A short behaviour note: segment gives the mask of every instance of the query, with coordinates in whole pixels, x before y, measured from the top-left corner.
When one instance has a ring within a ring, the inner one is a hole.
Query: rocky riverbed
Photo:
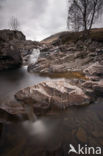
[[[0,54],[0,88],[1,86],[0,95],[0,150],[0,156],[8,155],[25,156],[34,156],[38,155],[45,156],[59,156],[68,155],[69,145],[72,144],[77,148],[78,144],[96,147],[103,147],[103,96],[103,47],[103,43],[90,40],[84,42],[80,40],[75,42],[70,42],[67,44],[63,44],[58,42],[49,44],[30,41],[26,40],[24,35],[20,32],[13,32],[9,35],[10,31],[4,31],[0,38],[1,43],[0,46],[1,49]],[[12,66],[14,69],[11,70]],[[37,50],[37,54],[35,54]]]
[[[0,53],[1,59],[1,69],[8,69],[18,67],[21,65],[25,65],[29,67],[27,72],[32,73],[36,73],[43,77],[47,76],[53,78],[58,78],[58,80],[53,80],[41,82],[42,83],[32,86],[27,87],[29,88],[23,88],[14,95],[16,98],[14,102],[10,101],[6,104],[1,104],[0,108],[4,109],[8,112],[12,114],[13,105],[15,105],[15,113],[19,114],[19,111],[25,113],[24,105],[32,105],[33,109],[35,113],[46,112],[57,108],[61,109],[65,109],[71,106],[78,105],[90,104],[95,102],[98,98],[102,97],[103,87],[103,46],[102,42],[98,42],[90,40],[82,41],[78,40],[77,42],[69,42],[68,44],[64,44],[57,42],[59,44],[51,44],[53,43],[48,44],[30,41],[27,41],[24,35],[20,32],[16,31],[11,31],[7,30],[5,31],[1,31],[1,55]],[[12,36],[12,38],[9,37]]]

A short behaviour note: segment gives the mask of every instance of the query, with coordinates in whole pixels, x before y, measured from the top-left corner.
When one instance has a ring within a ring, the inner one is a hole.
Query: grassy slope
[[[67,31],[69,32],[65,31],[67,32],[61,32],[53,35],[41,41],[41,43],[50,44],[55,42],[62,41],[62,43],[66,43],[79,40],[81,38],[82,32],[71,32]],[[90,33],[90,38],[95,41],[102,42],[103,42],[103,28],[94,28],[96,29],[92,29]]]

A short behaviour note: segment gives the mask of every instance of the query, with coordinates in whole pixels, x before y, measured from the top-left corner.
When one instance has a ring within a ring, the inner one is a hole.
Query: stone
[[[23,64],[24,65],[28,65],[28,61],[31,55],[32,55],[33,49],[38,49],[42,48],[42,44],[39,42],[26,40],[26,39],[25,35],[21,32],[20,31],[4,30],[0,30],[0,70],[15,68],[19,67]]]
[[[26,113],[25,110],[24,106],[22,105],[18,102],[14,100],[7,100],[4,102],[0,102],[0,109],[6,111],[4,112],[8,112],[8,113],[13,115],[14,113],[14,115],[19,114],[25,114]]]
[[[84,143],[87,143],[87,136],[86,132],[83,128],[79,128],[77,132],[76,136],[78,140]]]
[[[14,46],[15,45],[5,44],[7,45],[3,44],[0,52],[0,70],[2,70],[16,68],[20,67],[22,64],[22,59],[19,49]]]
[[[98,97],[102,97],[103,95],[103,80],[99,80],[101,81],[95,81],[97,82],[91,81],[87,81],[82,84],[82,87],[85,88],[85,92],[91,96],[92,96],[96,97],[94,96]],[[86,90],[86,88],[87,88],[87,89]]]
[[[101,97],[103,96],[103,80],[100,81],[96,84],[93,85],[93,90],[96,96]]]
[[[8,29],[9,30],[6,29],[4,30],[0,30],[0,41],[7,41],[5,42],[15,40],[21,40],[21,41],[26,39],[25,35],[21,32],[19,31],[10,30]]]
[[[35,113],[44,111],[48,111],[58,109],[65,109],[71,106],[75,106],[89,104],[90,100],[88,96],[86,96],[82,89],[79,88],[79,87],[69,84],[69,82],[65,80],[54,80],[50,81],[42,82],[38,84],[31,87],[26,88],[22,90],[21,90],[15,94],[15,97],[18,101],[23,103],[27,105],[32,105]]]
[[[98,62],[96,62],[94,63],[84,70],[84,73],[90,76],[103,76],[103,65]]]
[[[72,45],[73,48],[74,46],[74,49],[70,49],[71,45],[69,44],[70,45],[61,46],[63,45],[55,46],[51,46],[47,47],[46,51],[42,49],[41,50],[40,58],[39,58],[37,63],[32,65],[32,67],[30,66],[28,66],[28,71],[30,72],[51,73],[68,72],[68,70],[71,71],[82,71],[85,73],[83,74],[94,76],[93,72],[91,70],[95,71],[98,73],[95,75],[101,75],[102,68],[102,64],[99,63],[100,59],[101,61],[103,57],[103,54],[97,56],[97,54],[94,50],[94,52],[89,51],[89,49],[88,49],[85,51],[84,49],[80,50],[81,49],[76,48],[76,44]],[[88,73],[91,72],[93,73]],[[93,69],[90,69],[91,68]]]

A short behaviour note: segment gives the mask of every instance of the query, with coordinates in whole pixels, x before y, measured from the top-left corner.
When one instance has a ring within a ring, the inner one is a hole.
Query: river
[[[98,103],[86,106],[80,107],[71,107],[67,110],[65,111],[55,112],[54,114],[42,116],[43,117],[38,117],[36,121],[34,122],[28,121],[12,122],[8,123],[4,122],[5,123],[0,124],[0,133],[1,131],[0,140],[0,156],[68,156],[69,146],[71,143],[76,149],[79,143],[83,146],[87,145],[92,147],[103,146],[103,104],[100,99],[100,103],[98,100]],[[26,67],[22,67],[21,69],[13,70],[6,71],[0,72],[0,102],[6,101],[7,100],[13,97],[14,94],[19,90],[28,86],[31,86],[38,83],[39,82],[51,79],[47,76],[39,76],[38,74],[28,73]]]

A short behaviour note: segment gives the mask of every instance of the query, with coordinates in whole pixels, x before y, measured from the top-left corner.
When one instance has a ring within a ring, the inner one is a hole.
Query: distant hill
[[[65,32],[60,32],[52,35],[41,41],[41,43],[49,44],[57,40],[58,40],[61,35],[65,35],[69,32],[67,31],[63,31]]]
[[[56,44],[62,42],[62,43],[66,43],[79,40],[81,38],[82,32],[77,32],[63,31],[65,32],[60,32],[50,36],[50,37],[47,38],[41,41],[41,43],[48,44]],[[102,42],[103,42],[103,28],[95,28],[91,30],[90,34],[90,38],[95,41]]]

